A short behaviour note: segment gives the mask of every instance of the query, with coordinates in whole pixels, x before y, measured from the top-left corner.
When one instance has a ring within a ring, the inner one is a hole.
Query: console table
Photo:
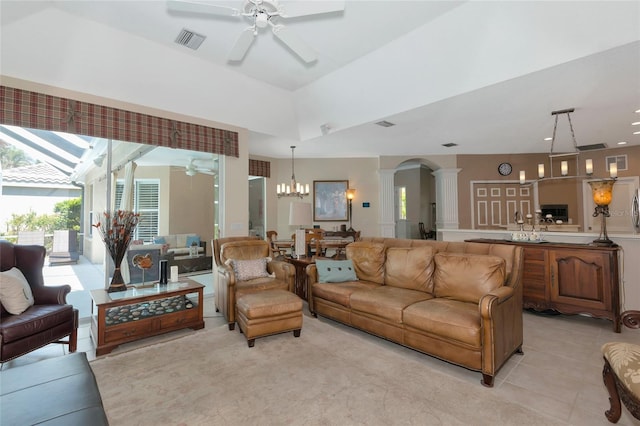
[[[621,333],[620,315],[619,266],[620,247],[605,247],[586,244],[553,243],[549,242],[520,242],[492,239],[472,239],[467,241],[472,242],[519,245],[523,247],[523,306],[537,311],[552,310],[567,314],[589,314],[595,317],[612,320],[615,333]]]
[[[91,290],[92,301],[91,336],[96,346],[96,355],[100,356],[108,353],[121,344],[168,332],[185,328],[200,329],[204,327],[203,312],[203,285],[184,278],[177,283],[170,283],[166,285],[149,285],[128,288],[126,291],[109,293],[103,289]],[[195,301],[185,296],[194,294],[198,296]],[[94,313],[94,305],[98,312]]]

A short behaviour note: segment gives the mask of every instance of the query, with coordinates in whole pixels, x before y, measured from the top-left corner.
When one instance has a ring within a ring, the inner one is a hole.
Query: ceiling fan
[[[173,11],[186,12],[223,16],[243,17],[250,21],[252,25],[244,30],[236,41],[228,56],[228,61],[241,61],[245,56],[259,30],[270,26],[273,34],[287,46],[306,63],[317,61],[317,56],[313,49],[298,36],[284,25],[277,23],[280,18],[284,19],[312,15],[343,11],[345,7],[345,1],[311,1],[289,2],[281,5],[277,0],[244,0],[243,8],[239,9],[227,6],[195,1],[179,0],[168,0],[168,8]]]
[[[197,159],[191,158],[188,165],[185,168],[185,172],[187,176],[194,176],[199,173],[211,175],[215,175],[217,171],[213,168],[198,166],[194,163],[199,160]]]

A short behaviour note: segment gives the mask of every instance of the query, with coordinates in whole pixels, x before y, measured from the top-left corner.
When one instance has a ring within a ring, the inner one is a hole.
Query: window
[[[134,239],[141,239],[145,242],[152,242],[154,236],[158,235],[159,227],[159,181],[151,179],[135,180],[134,201],[134,211],[140,214],[140,220],[134,232]],[[124,181],[117,181],[115,193],[115,205],[119,207],[124,188]]]
[[[401,220],[406,220],[407,218],[407,206],[406,191],[406,187],[402,186],[404,187],[398,187],[398,192],[397,190],[398,198],[398,219]]]

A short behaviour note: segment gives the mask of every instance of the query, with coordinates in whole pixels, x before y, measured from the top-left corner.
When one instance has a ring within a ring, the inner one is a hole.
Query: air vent
[[[374,124],[384,127],[391,127],[395,125],[395,123],[392,123],[388,121],[384,120],[382,121],[377,122]]]
[[[458,144],[454,143],[446,143],[444,144],[441,145],[448,148],[458,146]]]
[[[175,40],[175,43],[182,45],[194,50],[197,50],[205,39],[206,36],[199,34],[187,29],[182,29],[181,31]]]
[[[607,145],[603,143],[597,143],[599,144],[585,145],[581,146],[577,146],[578,151],[589,151],[593,150],[606,149]]]

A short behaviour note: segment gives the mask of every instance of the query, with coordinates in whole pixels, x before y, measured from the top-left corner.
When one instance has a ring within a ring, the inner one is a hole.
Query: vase
[[[107,292],[111,293],[112,292],[126,291],[127,289],[126,285],[124,282],[121,272],[120,267],[115,268],[115,269]]]

